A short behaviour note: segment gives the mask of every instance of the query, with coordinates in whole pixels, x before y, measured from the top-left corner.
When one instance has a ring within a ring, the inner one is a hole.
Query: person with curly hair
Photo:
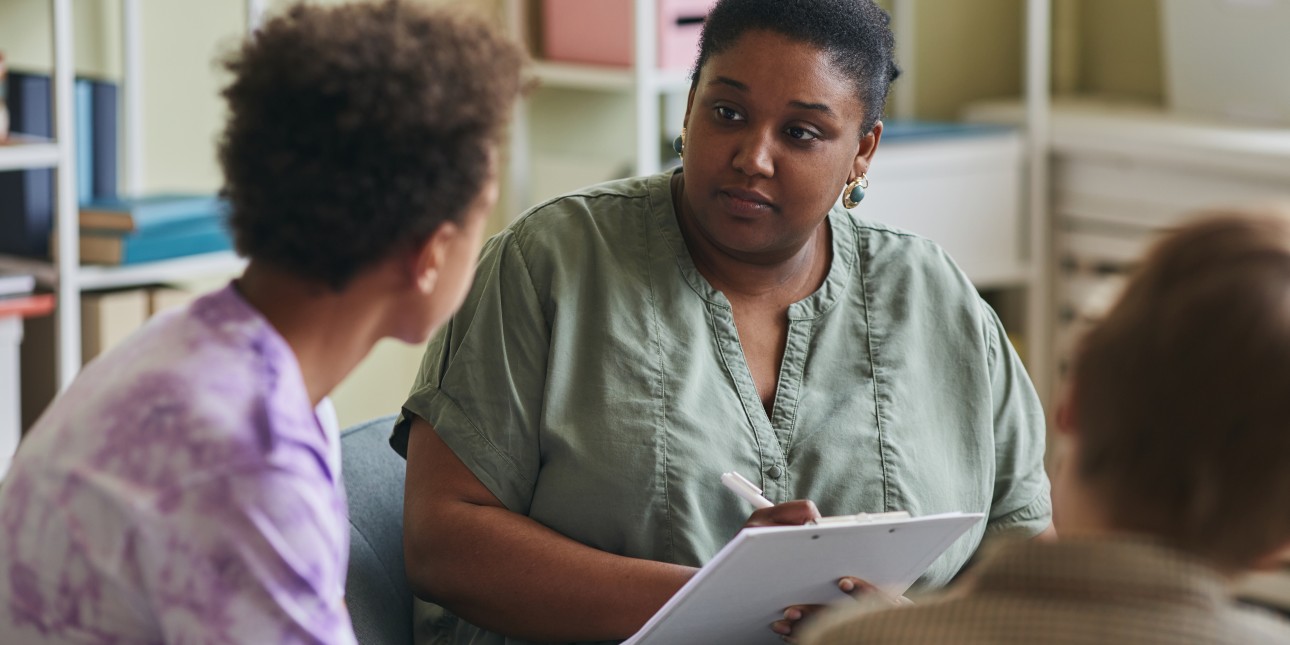
[[[689,93],[679,170],[589,187],[536,206],[485,246],[477,279],[461,311],[430,345],[391,442],[407,456],[404,557],[413,589],[442,608],[419,607],[439,642],[487,644],[615,640],[629,637],[746,524],[802,524],[822,514],[980,512],[986,517],[931,566],[919,585],[934,588],[950,581],[989,534],[1042,535],[1051,525],[1048,479],[1043,468],[1045,418],[1037,396],[997,317],[946,253],[929,240],[854,215],[881,137],[884,100],[896,70],[887,15],[871,0],[720,0],[707,17]],[[734,470],[753,480],[775,506],[755,512],[718,483],[722,472]],[[787,636],[811,607],[795,607],[763,628]],[[838,596],[856,581],[838,580]]]
[[[340,473],[338,428],[326,396],[383,337],[420,344],[460,306],[473,275],[486,221],[497,199],[497,145],[521,86],[522,52],[485,21],[391,1],[323,7],[296,5],[269,21],[223,62],[233,77],[223,92],[230,114],[219,147],[236,246],[250,260],[243,276],[177,312],[160,316],[112,351],[93,361],[30,430],[0,491],[0,643],[354,643],[355,637],[343,599],[350,536]]]

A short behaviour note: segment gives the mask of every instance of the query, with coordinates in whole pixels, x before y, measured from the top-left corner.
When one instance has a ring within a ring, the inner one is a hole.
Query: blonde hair
[[[1227,569],[1243,568],[1290,542],[1290,209],[1280,206],[1254,210],[1210,212],[1168,234],[1152,249],[1113,308],[1083,339],[1076,354],[1072,408],[1080,439],[1078,477],[1093,490],[1117,528],[1150,534]]]

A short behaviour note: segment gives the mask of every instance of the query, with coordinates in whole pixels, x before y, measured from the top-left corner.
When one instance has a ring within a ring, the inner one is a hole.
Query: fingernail
[[[784,614],[785,619],[792,621],[797,620],[801,618],[801,611],[794,609],[787,609]]]
[[[840,581],[839,586],[843,591],[848,592],[853,590],[857,587],[852,580],[848,579],[844,579]]]

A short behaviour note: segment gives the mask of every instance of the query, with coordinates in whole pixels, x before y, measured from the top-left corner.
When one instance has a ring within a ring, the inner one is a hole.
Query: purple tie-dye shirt
[[[0,643],[354,643],[353,633],[343,600],[349,534],[335,430],[318,421],[294,355],[284,338],[230,286],[199,299],[182,311],[160,316],[118,348],[89,365],[27,435],[0,490]]]

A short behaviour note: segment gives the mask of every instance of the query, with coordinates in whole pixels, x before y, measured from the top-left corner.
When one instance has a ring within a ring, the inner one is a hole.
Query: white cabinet
[[[1125,281],[1125,275],[1161,233],[1199,210],[1226,206],[1290,200],[1290,128],[1261,127],[1177,116],[1158,108],[1087,102],[1058,103],[1051,112],[1051,215],[1054,232],[1056,300],[1052,317],[1057,321],[1057,370],[1060,377],[1078,333],[1111,305]],[[1013,104],[976,107],[971,114],[979,120],[1006,122],[1018,120],[1021,108]]]
[[[856,210],[857,214],[928,237],[942,246],[979,289],[1026,287],[1029,280],[1029,265],[1025,256],[1025,234],[1028,229],[1023,216],[1024,138],[1013,129],[967,128],[937,134],[884,136],[869,174],[871,185],[862,204]]]

